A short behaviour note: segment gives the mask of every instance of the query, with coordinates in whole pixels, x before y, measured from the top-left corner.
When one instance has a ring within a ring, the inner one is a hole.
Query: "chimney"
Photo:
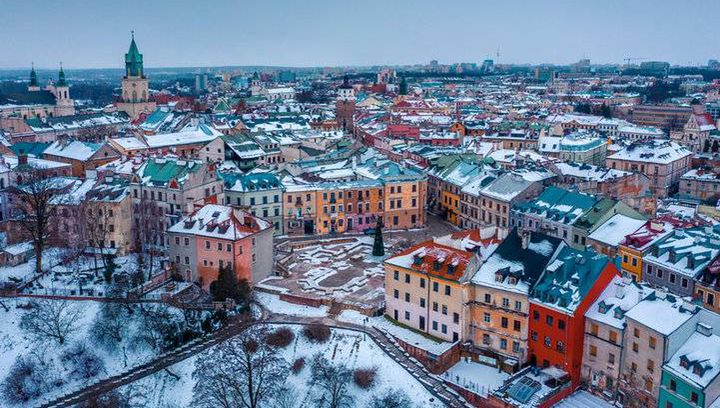
[[[28,156],[26,153],[22,152],[18,155],[18,165],[27,165],[28,163]]]
[[[615,283],[616,287],[615,288],[615,296],[619,299],[623,299],[625,296],[626,283],[621,280]]]
[[[707,337],[710,337],[713,333],[713,327],[708,324],[702,322],[698,322],[696,326],[696,331],[701,334]]]
[[[521,233],[521,246],[524,250],[528,248],[530,242],[531,236],[531,232],[529,231],[524,231],[522,232]]]

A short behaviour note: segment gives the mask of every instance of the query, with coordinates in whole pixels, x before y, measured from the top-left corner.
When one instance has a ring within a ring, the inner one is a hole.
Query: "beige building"
[[[469,278],[477,271],[478,261],[474,254],[467,251],[458,249],[427,240],[385,260],[385,284],[386,316],[404,325],[443,340],[455,342],[467,338],[467,312],[466,305],[469,300]]]

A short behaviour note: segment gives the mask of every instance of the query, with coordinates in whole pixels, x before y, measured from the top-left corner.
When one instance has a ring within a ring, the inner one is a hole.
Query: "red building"
[[[531,291],[530,304],[528,353],[532,364],[542,367],[554,366],[566,372],[572,381],[573,389],[579,384],[582,361],[585,318],[585,313],[614,277],[620,274],[618,269],[606,256],[589,249],[581,251],[566,246],[547,267]]]

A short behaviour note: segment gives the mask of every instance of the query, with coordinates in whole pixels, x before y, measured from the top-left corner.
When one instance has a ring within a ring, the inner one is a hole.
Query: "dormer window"
[[[617,319],[622,319],[624,316],[624,314],[622,310],[618,308],[616,308],[614,312],[614,317]]]
[[[504,278],[504,275],[499,271],[495,273],[495,281],[498,282],[503,282]]]
[[[695,267],[695,260],[693,256],[689,254],[687,262],[687,267],[690,269],[694,269]]]
[[[441,267],[441,262],[437,260],[435,260],[433,264],[434,268],[435,271],[439,271]]]
[[[686,369],[690,368],[689,367],[689,362],[688,358],[684,355],[680,357],[680,366]]]
[[[608,305],[603,301],[601,301],[598,305],[598,311],[603,314],[607,312],[608,308]]]
[[[508,283],[512,285],[518,284],[517,283],[517,278],[513,276],[512,276],[508,278]]]
[[[676,261],[676,254],[674,250],[670,250],[668,256],[668,261],[672,263],[675,263]]]
[[[454,274],[456,267],[455,265],[451,264],[447,266],[447,273],[450,275]]]
[[[706,370],[706,368],[701,365],[702,364],[694,364],[693,367],[693,374],[697,375],[701,377],[703,376]]]
[[[413,261],[414,265],[420,265],[422,263],[423,257],[420,255],[415,254],[414,257]]]

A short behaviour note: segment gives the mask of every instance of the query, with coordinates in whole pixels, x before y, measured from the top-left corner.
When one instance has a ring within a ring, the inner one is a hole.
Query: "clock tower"
[[[122,80],[122,93],[120,97],[120,102],[116,103],[117,109],[127,113],[129,117],[133,120],[137,119],[143,113],[150,113],[154,111],[156,106],[155,102],[150,99],[148,84],[148,80],[143,71],[143,56],[139,51],[135,41],[133,32],[129,49],[125,56],[125,74]]]

